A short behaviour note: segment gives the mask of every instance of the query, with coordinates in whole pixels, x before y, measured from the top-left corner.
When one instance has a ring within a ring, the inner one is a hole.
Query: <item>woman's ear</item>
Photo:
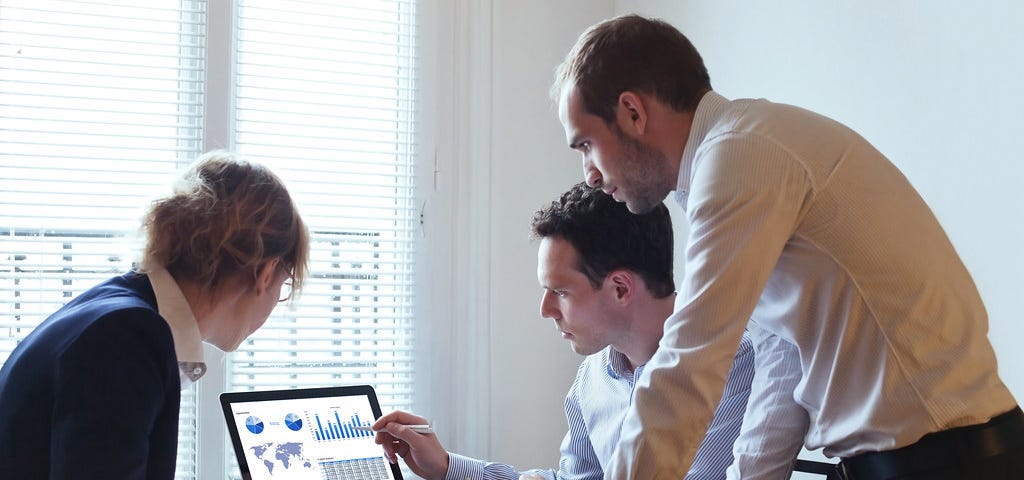
[[[275,257],[263,263],[257,272],[256,285],[256,291],[257,295],[263,295],[274,281],[278,273],[278,266],[280,263],[280,258]]]

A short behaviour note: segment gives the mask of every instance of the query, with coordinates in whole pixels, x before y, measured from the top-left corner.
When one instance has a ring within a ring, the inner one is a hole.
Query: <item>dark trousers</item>
[[[926,435],[914,444],[894,450],[879,452],[871,452],[842,460],[834,473],[828,476],[828,480],[1017,480],[1024,479],[1024,415],[1019,407],[982,424],[955,428]]]

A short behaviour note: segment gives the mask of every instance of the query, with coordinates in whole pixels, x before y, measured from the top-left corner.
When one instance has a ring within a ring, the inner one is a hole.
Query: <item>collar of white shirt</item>
[[[729,106],[731,101],[714,91],[709,91],[701,99],[695,111],[689,134],[680,163],[679,173],[675,193],[675,201],[686,211],[691,180],[693,164],[698,151],[704,141],[724,110]]]
[[[207,368],[204,359],[202,344],[197,322],[188,303],[179,287],[171,275],[163,267],[147,272],[157,300],[159,314],[165,319],[171,330],[178,362],[182,390],[187,388],[205,374]]]

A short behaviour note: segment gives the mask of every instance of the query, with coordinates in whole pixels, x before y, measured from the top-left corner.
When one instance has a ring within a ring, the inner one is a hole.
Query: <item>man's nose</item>
[[[540,314],[542,318],[556,319],[559,311],[553,305],[553,293],[548,290],[544,290],[540,304]]]
[[[587,185],[593,188],[600,188],[602,185],[602,177],[599,171],[588,161],[584,161],[584,178]]]

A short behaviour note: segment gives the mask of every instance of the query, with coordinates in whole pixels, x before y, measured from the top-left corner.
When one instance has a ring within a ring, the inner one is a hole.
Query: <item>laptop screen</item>
[[[243,480],[362,480],[403,479],[398,466],[389,464],[381,446],[374,443],[374,432],[357,430],[353,427],[372,425],[381,412],[374,390],[370,385],[284,390],[222,393],[220,399]]]

